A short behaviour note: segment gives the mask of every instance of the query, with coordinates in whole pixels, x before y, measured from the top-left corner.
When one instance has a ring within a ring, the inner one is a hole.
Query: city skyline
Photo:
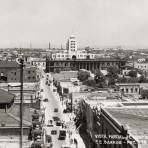
[[[143,1],[137,0],[114,0],[110,1],[98,0],[62,0],[64,1],[56,0],[47,0],[43,1],[39,0],[30,0],[26,1],[22,0],[16,0],[10,1],[11,0],[6,0],[1,2],[0,11],[1,25],[0,30],[1,33],[0,38],[0,47],[11,47],[9,48],[18,47],[30,47],[30,41],[33,47],[39,47],[48,48],[48,44],[50,41],[51,47],[59,47],[62,45],[63,49],[69,36],[73,34],[77,37],[78,43],[78,47],[83,47],[88,46],[92,47],[107,46],[114,46],[141,47],[148,47],[148,44],[147,40],[148,36],[148,31],[147,26],[148,22],[147,18],[148,12],[147,7],[148,1],[144,0]]]

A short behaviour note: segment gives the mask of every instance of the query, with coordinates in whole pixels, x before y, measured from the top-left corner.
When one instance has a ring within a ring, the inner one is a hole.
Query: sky
[[[50,42],[52,48],[56,47],[65,46],[67,40],[70,35],[75,35],[78,41],[78,47],[84,47],[88,46],[92,47],[107,46],[120,46],[139,47],[148,47],[148,0],[0,0],[0,47],[30,47],[30,43],[34,47],[48,47],[48,43]]]

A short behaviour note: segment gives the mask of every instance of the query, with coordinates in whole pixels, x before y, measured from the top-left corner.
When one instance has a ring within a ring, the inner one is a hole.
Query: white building
[[[140,62],[142,63],[135,62],[134,64],[134,68],[136,68],[142,70],[148,71],[148,63],[146,62]]]
[[[96,56],[94,55],[96,54],[88,53],[84,50],[78,50],[78,46],[76,37],[74,36],[70,36],[67,41],[66,48],[67,49],[61,52],[53,53],[52,55],[52,59],[84,59],[88,58],[92,59]]]

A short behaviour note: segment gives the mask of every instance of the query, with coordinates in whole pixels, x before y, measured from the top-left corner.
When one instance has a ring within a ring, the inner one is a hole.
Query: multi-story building
[[[111,66],[115,66],[119,68],[119,69],[123,69],[126,63],[126,61],[125,60],[111,59],[106,58],[103,58],[99,59],[70,59],[66,60],[62,59],[47,59],[46,62],[46,72],[57,72],[65,70],[73,70],[86,69],[92,71],[99,69],[106,69]]]
[[[20,105],[18,105],[14,104],[15,95],[0,89],[0,95],[1,93],[0,100],[0,146],[3,147],[7,148],[12,147],[19,148],[20,144]],[[31,115],[31,111],[29,107],[25,106],[23,106],[23,118],[22,122],[23,134],[23,146],[24,148],[29,147],[31,141],[28,140],[28,137],[30,133],[30,128],[32,124]]]
[[[148,113],[148,106],[145,104],[144,106],[144,102],[142,105],[137,103],[138,104],[133,104],[135,105],[129,103],[127,106],[111,108],[107,108],[101,109],[100,118],[100,134],[98,134],[98,143],[100,146],[100,148],[109,148],[107,147],[116,148],[147,148],[148,146],[148,123],[147,125],[148,120],[148,116],[147,111]],[[102,137],[100,136],[101,134],[102,136]]]
[[[52,59],[56,59],[54,60],[59,59],[59,60],[62,59],[86,59],[86,58],[90,59],[94,59],[95,55],[96,54],[90,53],[86,52],[88,51],[82,50],[78,50],[78,46],[76,37],[74,36],[70,36],[68,40],[67,41],[66,46],[66,50],[62,50],[61,52],[53,53],[52,55]]]
[[[0,81],[3,82],[20,82],[20,66],[17,62],[11,61],[0,61]],[[23,76],[24,78],[24,82],[36,82],[37,80],[37,72],[36,67],[24,67],[24,72]]]

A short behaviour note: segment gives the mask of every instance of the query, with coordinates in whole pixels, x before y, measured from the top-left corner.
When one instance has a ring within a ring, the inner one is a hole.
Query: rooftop
[[[83,62],[88,61],[111,61],[115,62],[119,61],[126,62],[126,60],[121,60],[117,59],[113,58],[115,59],[109,58],[99,58],[95,59],[65,59],[67,60],[63,59],[49,59],[51,60],[47,59],[50,61],[58,62],[59,61],[68,61],[66,62],[70,61],[68,62],[79,61],[85,61]]]
[[[18,128],[20,127],[20,107],[21,106],[17,105],[14,104],[11,108],[6,111],[8,112],[3,111],[5,110],[0,109],[0,126],[1,126],[0,128],[9,128],[13,127]],[[28,107],[24,106],[23,111],[23,125],[24,127],[28,126],[27,127],[31,125],[31,113]],[[2,124],[5,124],[5,126],[2,126]]]
[[[60,71],[62,72],[53,74],[53,78],[56,80],[62,80],[74,78],[77,78],[77,71]]]
[[[0,96],[1,94],[0,99],[0,104],[12,103],[10,102],[14,99],[15,95],[13,95],[13,94],[1,89],[0,90]]]
[[[0,61],[0,68],[19,68],[20,67],[18,63],[14,61]]]
[[[135,138],[139,140],[143,139],[145,137],[148,144],[148,106],[144,107],[145,108],[140,108],[137,106],[138,107],[133,106],[133,107],[131,106],[129,107],[113,108],[105,108],[109,114],[111,114],[113,118],[117,121],[122,125],[128,129],[128,133],[131,134]]]

